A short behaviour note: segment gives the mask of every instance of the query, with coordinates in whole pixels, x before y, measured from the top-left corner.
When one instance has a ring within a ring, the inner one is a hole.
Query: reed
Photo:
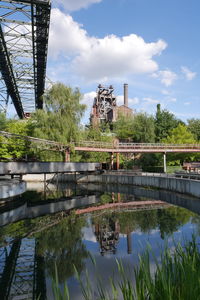
[[[113,278],[110,278],[110,283],[112,292],[111,294],[105,291],[100,278],[98,278],[98,287],[94,292],[89,280],[89,276],[87,272],[85,284],[76,270],[76,276],[79,282],[82,291],[83,299],[88,300],[92,300],[96,299],[101,300],[116,300],[120,299],[129,300],[194,300],[200,300],[200,253],[197,241],[197,239],[193,236],[191,241],[187,241],[183,247],[181,244],[176,244],[173,252],[166,246],[163,251],[159,262],[148,246],[145,251],[139,258],[139,265],[134,270],[135,277],[131,279],[127,277],[126,271],[121,261],[116,261],[118,269],[120,280],[116,283]],[[62,294],[58,286],[58,280],[56,279],[53,283],[53,291],[56,300],[69,300],[70,298],[67,286],[65,286],[64,293],[66,294]],[[155,267],[152,271],[152,260]],[[55,278],[58,278],[57,274]]]

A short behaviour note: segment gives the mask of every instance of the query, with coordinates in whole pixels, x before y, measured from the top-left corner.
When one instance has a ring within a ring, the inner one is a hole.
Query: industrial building
[[[103,86],[100,84],[97,89],[97,94],[95,98],[94,99],[92,110],[90,118],[90,122],[93,127],[97,127],[103,122],[108,123],[112,123],[116,121],[119,117],[121,115],[127,116],[131,116],[133,115],[133,111],[132,109],[128,107],[128,84],[124,84],[124,104],[120,106],[117,106],[117,97],[115,97],[114,93],[114,89],[112,85],[108,87]]]

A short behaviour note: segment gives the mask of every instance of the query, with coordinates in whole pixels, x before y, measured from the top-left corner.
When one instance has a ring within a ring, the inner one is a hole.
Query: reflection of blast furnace
[[[97,224],[95,226],[95,233],[98,243],[99,241],[100,247],[100,251],[101,255],[104,255],[106,253],[111,253],[115,254],[116,252],[116,247],[119,241],[119,237],[120,227],[118,221],[113,222],[111,218],[109,221],[109,224],[105,224],[101,225]]]

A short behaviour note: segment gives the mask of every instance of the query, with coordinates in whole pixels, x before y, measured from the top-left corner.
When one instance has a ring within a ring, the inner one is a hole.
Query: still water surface
[[[121,260],[128,275],[133,279],[133,269],[138,263],[138,255],[143,253],[147,245],[150,245],[154,254],[159,259],[161,249],[167,244],[173,253],[174,242],[184,243],[184,239],[191,239],[193,232],[199,237],[200,229],[200,200],[178,194],[162,191],[134,187],[96,186],[92,185],[82,186],[45,186],[30,186],[28,191],[20,197],[9,203],[0,206],[0,299],[13,299],[17,296],[21,299],[36,299],[37,295],[41,295],[41,299],[53,299],[52,290],[52,279],[55,273],[55,263],[57,267],[59,283],[61,290],[66,282],[69,288],[71,299],[83,299],[79,284],[75,276],[74,265],[84,281],[88,272],[89,279],[94,289],[94,300],[97,274],[101,279],[104,289],[110,289],[109,277],[114,277],[117,282],[118,278],[116,259]],[[150,200],[164,200],[165,204],[147,206],[143,205],[136,209],[133,204]],[[100,207],[106,204],[106,209],[80,214],[76,214],[77,210],[87,207]],[[125,203],[119,208],[109,207],[109,203]],[[126,203],[134,203],[127,206]]]

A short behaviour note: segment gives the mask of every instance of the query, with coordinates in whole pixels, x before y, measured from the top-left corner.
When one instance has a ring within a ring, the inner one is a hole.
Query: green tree
[[[60,142],[64,144],[70,144],[70,142],[79,140],[81,131],[80,129],[80,121],[86,107],[86,106],[80,103],[81,97],[80,90],[79,92],[78,88],[74,89],[63,84],[57,83],[45,94],[44,99],[44,110],[37,110],[33,115],[31,120],[33,128],[33,136],[39,138]],[[58,161],[63,160],[63,154],[58,152],[42,151],[35,149],[35,156],[39,159],[45,161],[53,160]]]
[[[101,128],[97,128],[89,127],[83,133],[82,131],[82,135],[81,139],[83,140],[90,141],[95,141],[105,143],[113,143],[113,137],[110,131],[105,131],[107,132],[102,133]],[[73,161],[77,161],[77,158],[82,161],[89,162],[105,162],[105,163],[110,160],[110,154],[108,153],[100,152],[102,153],[96,152],[87,152],[83,151],[85,152],[79,152],[79,154],[74,156],[73,157]]]
[[[134,142],[143,143],[151,143],[155,142],[155,133],[154,120],[152,116],[145,113],[139,113],[134,117],[133,128],[133,138]]]
[[[188,130],[187,126],[180,124],[178,126],[170,131],[168,137],[162,140],[164,143],[173,144],[195,144],[196,142],[194,135]]]
[[[179,123],[184,124],[181,120],[177,119],[174,115],[167,110],[166,109],[162,110],[161,111],[161,106],[159,103],[157,106],[157,110],[155,118],[155,130],[156,142],[160,142],[162,139],[167,138],[168,135],[170,131],[178,126]]]
[[[125,139],[132,139],[133,137],[133,130],[134,118],[129,116],[127,117],[121,115],[118,119],[113,125],[113,130],[116,134],[118,138],[122,140]]]
[[[18,139],[17,137],[7,137],[9,138],[4,137],[0,137],[1,146],[0,149],[0,158],[3,159],[20,159],[24,158],[28,155],[30,154],[29,145],[30,147],[30,142],[29,142],[25,140]],[[6,120],[6,125],[5,130],[11,133],[17,134],[21,135],[26,136],[31,134],[31,124],[26,120],[8,120],[7,122]]]
[[[34,136],[64,143],[69,143],[69,142],[78,140],[79,136],[79,131],[80,121],[86,106],[80,103],[81,95],[79,89],[77,88],[73,90],[72,88],[65,85],[61,83],[57,83],[48,91],[44,97],[44,110],[38,110],[33,116],[34,128],[33,132]]]
[[[195,139],[194,135],[188,130],[187,126],[180,124],[178,126],[169,132],[169,136],[161,141],[164,143],[169,144],[196,144],[197,142]],[[179,165],[183,163],[185,161],[191,161],[198,160],[198,158],[200,158],[199,154],[183,153],[176,153],[174,154],[168,154],[168,161],[170,165]]]
[[[6,129],[6,124],[7,122],[6,117],[4,113],[0,113],[0,130],[3,131]]]
[[[192,118],[194,119],[189,119],[188,122],[188,130],[194,135],[196,140],[199,141],[200,141],[200,119],[196,119]]]
[[[119,139],[128,139],[133,141],[134,142],[142,143],[155,142],[154,121],[153,117],[145,113],[139,113],[132,117],[128,117],[122,116],[118,119],[114,125],[114,131]]]

